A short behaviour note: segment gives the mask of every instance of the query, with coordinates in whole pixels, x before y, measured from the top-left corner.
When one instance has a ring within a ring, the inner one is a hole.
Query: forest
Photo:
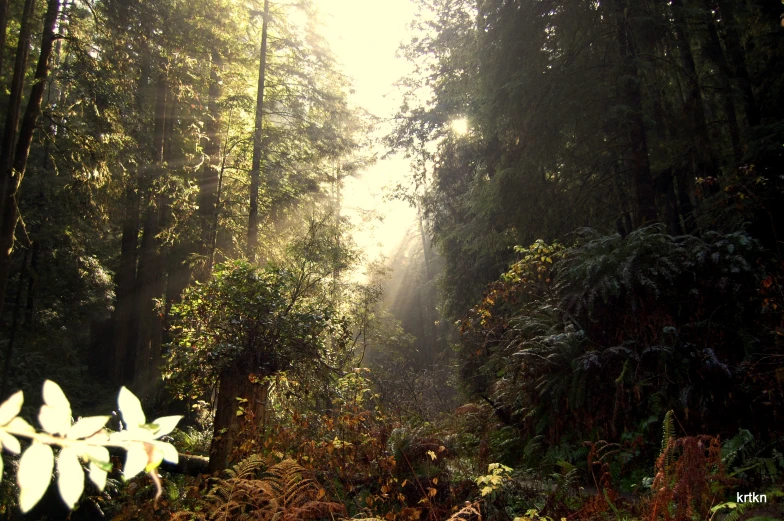
[[[784,0],[384,0],[415,13],[394,42],[408,71],[391,86],[398,108],[386,115],[356,103],[356,87],[325,29],[324,9],[374,0],[0,0],[0,520],[343,521],[767,521],[784,519],[784,255],[784,44]],[[347,188],[393,158],[404,163],[372,210],[357,216],[357,195]],[[406,230],[390,255],[378,255],[360,238],[362,228],[384,221]],[[411,208],[412,223],[382,209],[393,202]],[[356,27],[385,22],[356,18]]]

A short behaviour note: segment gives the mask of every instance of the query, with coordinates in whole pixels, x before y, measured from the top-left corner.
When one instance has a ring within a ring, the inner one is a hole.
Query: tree
[[[19,218],[18,205],[19,192],[26,169],[36,123],[41,111],[41,105],[49,71],[49,63],[55,36],[54,32],[60,8],[60,0],[49,0],[44,18],[40,53],[29,98],[17,137],[17,119],[21,104],[21,94],[29,44],[30,25],[33,12],[34,2],[30,0],[25,3],[25,7],[17,52],[10,105],[8,109],[0,162],[3,178],[3,188],[0,215],[0,296],[4,296],[6,292],[10,268],[10,258],[14,248],[15,234]],[[0,314],[4,307],[4,298],[0,298]]]
[[[265,0],[264,4],[262,34],[261,38],[257,93],[254,126],[252,155],[249,214],[248,231],[248,252],[251,258],[255,258],[258,239],[258,197],[263,144],[263,123],[264,101],[267,55],[267,41],[269,17],[269,0]]]
[[[199,398],[212,389],[217,391],[216,412],[213,441],[210,451],[210,470],[220,470],[227,466],[235,450],[254,433],[246,431],[252,424],[264,432],[269,397],[267,378],[282,372],[304,375],[328,373],[335,358],[343,358],[351,340],[348,325],[341,317],[328,288],[333,268],[344,265],[351,258],[345,248],[335,242],[334,228],[329,217],[310,222],[303,237],[291,247],[289,260],[284,264],[257,268],[241,261],[218,265],[212,278],[208,282],[187,288],[181,303],[174,305],[171,310],[177,318],[175,339],[169,349],[167,375],[180,398]]]

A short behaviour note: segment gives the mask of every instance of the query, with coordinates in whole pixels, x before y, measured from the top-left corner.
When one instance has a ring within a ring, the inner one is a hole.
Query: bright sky
[[[410,70],[405,59],[396,57],[397,49],[408,33],[407,26],[413,20],[416,9],[412,0],[317,0],[325,25],[325,35],[345,73],[353,79],[355,93],[351,101],[381,118],[390,118],[399,107],[399,98],[394,95],[394,83]],[[362,210],[379,212],[383,217],[383,222],[374,221],[355,234],[355,240],[366,252],[370,261],[380,254],[390,256],[399,244],[408,228],[414,222],[415,212],[406,203],[384,201],[384,187],[394,185],[408,173],[409,162],[402,158],[392,158],[378,161],[358,178],[347,181],[344,189],[345,213],[359,222]]]

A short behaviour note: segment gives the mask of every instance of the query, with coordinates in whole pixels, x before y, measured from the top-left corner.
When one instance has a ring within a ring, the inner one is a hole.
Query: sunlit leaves
[[[134,444],[128,449],[125,464],[123,470],[123,476],[125,480],[130,479],[144,470],[147,465],[148,459],[147,452],[142,444]]]
[[[64,447],[60,452],[57,460],[58,486],[62,498],[70,510],[72,509],[84,490],[84,477],[83,470],[76,452],[72,447]]]
[[[153,421],[152,425],[155,426],[154,433],[155,437],[159,437],[167,435],[171,433],[182,418],[182,416],[178,415],[176,416],[172,416],[162,417],[157,419]]]
[[[178,462],[178,454],[173,445],[154,439],[172,432],[182,416],[169,416],[156,419],[153,424],[145,424],[145,416],[138,398],[124,387],[118,399],[123,417],[129,425],[129,429],[109,434],[103,429],[110,416],[84,417],[71,426],[71,405],[59,385],[46,380],[43,390],[44,403],[39,413],[39,420],[44,432],[39,432],[17,415],[21,410],[23,396],[21,392],[16,393],[0,406],[0,419],[4,420],[0,428],[0,442],[5,449],[18,454],[22,448],[17,437],[32,438],[32,445],[21,455],[17,479],[20,491],[19,504],[22,511],[27,513],[40,500],[50,483],[54,466],[54,454],[51,445],[62,446],[57,459],[57,482],[61,497],[69,508],[74,507],[84,491],[84,471],[81,460],[89,463],[89,477],[99,490],[103,489],[112,466],[107,445],[124,448],[127,452],[124,475],[127,480],[142,471],[152,471],[164,461]],[[0,458],[0,475],[2,475],[2,462]]]
[[[44,404],[41,408],[38,416],[39,422],[44,430],[48,433],[62,435],[66,434],[71,425],[71,408],[68,400],[59,385],[49,380],[46,380],[43,387],[43,392]]]
[[[67,438],[77,439],[82,438],[86,438],[95,434],[102,429],[109,419],[109,416],[93,416],[79,419],[68,431]]]
[[[134,428],[144,424],[146,419],[139,399],[129,390],[123,386],[120,391],[118,398],[118,405],[127,428]]]
[[[21,455],[17,478],[20,491],[19,498],[19,506],[22,512],[26,513],[35,506],[44,494],[50,483],[54,462],[54,455],[51,447],[40,443],[34,443]]]
[[[103,490],[106,483],[107,473],[112,467],[108,450],[104,447],[90,447],[83,454],[89,461],[89,476],[91,481],[97,486],[99,490]]]
[[[5,426],[20,413],[24,400],[22,391],[18,391],[0,405],[0,426]]]

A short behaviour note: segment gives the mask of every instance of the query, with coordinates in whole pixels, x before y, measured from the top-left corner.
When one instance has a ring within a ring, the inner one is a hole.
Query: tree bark
[[[752,127],[760,124],[760,113],[752,90],[751,83],[745,59],[745,54],[737,28],[737,24],[735,12],[736,7],[735,0],[719,0],[718,4],[720,9],[724,29],[725,43],[728,60],[733,69],[736,84],[740,92],[743,106],[748,126]]]
[[[3,177],[2,199],[0,199],[0,215],[2,214],[6,201],[8,193],[13,190],[16,179],[11,170],[14,158],[14,145],[16,140],[21,110],[25,75],[30,46],[32,17],[34,13],[35,0],[26,0],[23,11],[19,39],[16,50],[14,66],[10,89],[10,94],[6,111],[6,119],[2,138],[0,154],[0,173]],[[1,244],[4,249],[6,244]]]
[[[60,7],[60,0],[48,0],[44,21],[40,54],[33,80],[33,84],[26,109],[23,117],[15,150],[13,148],[25,66],[29,45],[29,26],[31,21],[33,6],[28,4],[33,0],[28,0],[25,5],[25,17],[23,21],[22,34],[17,52],[12,89],[12,96],[17,95],[20,99],[9,103],[9,110],[3,142],[3,149],[0,155],[0,173],[4,179],[2,205],[0,212],[0,317],[2,314],[10,267],[10,259],[14,244],[14,236],[19,217],[17,205],[20,186],[24,176],[33,136],[40,110],[49,70],[49,59],[51,55],[54,41],[54,30]]]
[[[153,163],[149,168],[151,177],[148,190],[151,200],[148,205],[143,226],[137,275],[137,290],[138,336],[136,352],[136,363],[135,386],[137,393],[142,396],[148,395],[154,390],[160,361],[163,332],[163,317],[154,300],[164,298],[165,284],[165,277],[158,236],[160,232],[165,203],[163,196],[156,193],[155,180],[162,174],[166,136],[165,136],[168,94],[169,90],[166,75],[163,71],[158,78],[153,135]]]
[[[267,38],[269,15],[269,0],[265,0],[260,51],[260,61],[258,79],[256,108],[253,144],[252,163],[250,177],[250,193],[249,216],[247,249],[249,257],[254,261],[258,240],[258,221],[259,217],[258,202],[260,183],[260,172],[263,149],[262,137],[263,111],[265,82],[267,54]]]
[[[631,150],[631,167],[635,189],[636,209],[636,226],[640,227],[657,219],[657,211],[655,201],[655,190],[649,160],[646,133],[643,117],[642,99],[640,87],[640,77],[635,64],[636,56],[630,32],[629,22],[627,18],[628,8],[623,0],[613,0],[610,7],[616,27],[620,62],[619,97],[625,100],[630,110],[625,122],[629,137]]]
[[[687,77],[683,94],[683,108],[687,115],[691,125],[690,134],[693,138],[690,148],[695,177],[718,176],[718,163],[712,150],[708,132],[702,95],[698,76],[690,43],[686,20],[683,11],[683,0],[672,0],[672,11],[674,19],[674,31],[678,44],[681,66]]]
[[[112,352],[110,357],[111,379],[115,385],[126,385],[134,381],[136,369],[139,317],[137,267],[139,256],[139,243],[141,200],[141,187],[139,170],[137,170],[126,186],[125,203],[122,228],[120,265],[115,279],[116,289],[115,311],[112,318],[113,339]],[[135,97],[136,109],[142,114],[149,96],[151,67],[149,55],[146,45],[142,44],[142,59],[139,69],[139,77]]]
[[[6,39],[8,12],[8,0],[0,0],[0,50],[4,51],[5,47]],[[2,76],[2,72],[4,52],[0,52],[0,77]]]
[[[247,440],[259,437],[252,427],[263,425],[267,406],[268,384],[258,380],[247,369],[239,359],[223,371],[220,377],[214,424],[214,434],[210,449],[210,457],[209,472],[216,472],[228,467],[230,463],[233,450]]]
[[[718,79],[722,89],[722,106],[726,119],[726,124],[729,132],[732,145],[734,161],[739,164],[742,159],[744,144],[737,117],[736,106],[733,97],[733,90],[731,82],[732,74],[721,47],[721,42],[715,22],[711,19],[707,23],[707,43],[705,47],[708,58],[715,64],[719,71]]]
[[[222,91],[221,87],[223,63],[220,54],[217,50],[213,50],[208,93],[208,116],[205,123],[205,136],[202,142],[202,148],[206,157],[200,173],[198,198],[201,229],[201,242],[200,253],[204,256],[205,264],[197,275],[197,280],[204,280],[208,278],[212,268],[212,258],[211,249],[215,230],[214,215],[217,210],[218,188],[221,159],[221,112],[219,101]]]
[[[120,266],[116,276],[116,301],[114,317],[114,340],[112,362],[111,380],[114,385],[124,385],[132,380],[135,372],[135,352],[137,328],[137,318],[134,304],[137,286],[136,271],[138,252],[140,197],[135,187],[129,186],[126,190],[126,202],[122,228]]]
[[[8,381],[11,371],[12,361],[17,335],[19,328],[19,320],[21,309],[22,289],[24,285],[24,278],[27,273],[27,267],[30,250],[28,249],[24,254],[18,278],[11,325],[8,336],[8,342],[6,346],[4,364],[2,376],[2,384],[0,387],[0,399],[5,399],[8,386]]]

